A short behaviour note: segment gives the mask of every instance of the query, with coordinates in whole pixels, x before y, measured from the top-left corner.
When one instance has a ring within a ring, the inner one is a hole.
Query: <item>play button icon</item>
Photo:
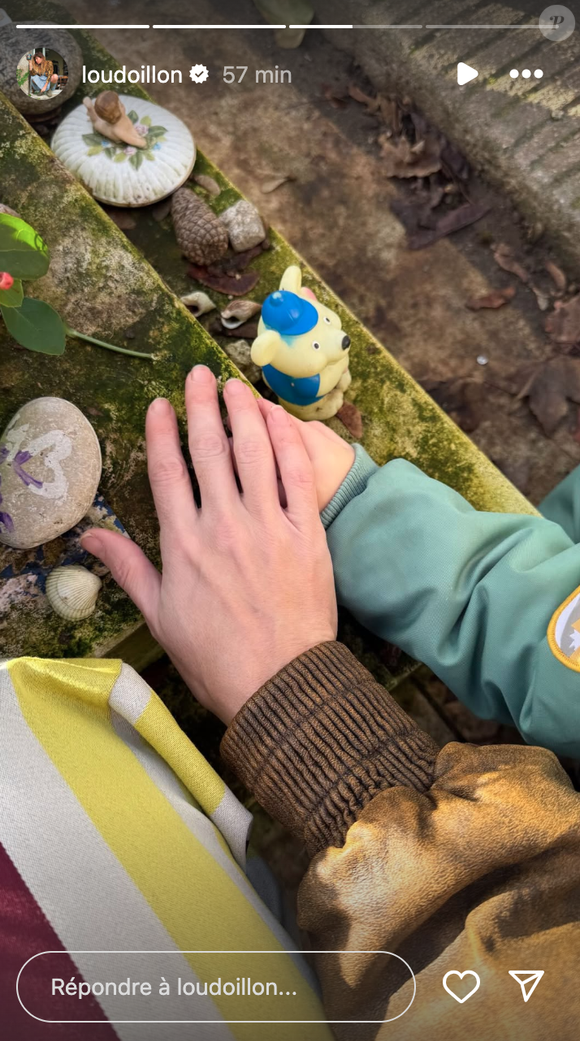
[[[477,70],[462,62],[459,62],[457,66],[457,81],[459,85],[463,85],[475,79],[479,74]]]

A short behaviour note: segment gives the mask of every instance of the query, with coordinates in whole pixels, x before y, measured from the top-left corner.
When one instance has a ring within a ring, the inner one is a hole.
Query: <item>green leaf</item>
[[[146,115],[146,116],[142,117],[141,121],[141,124],[150,127],[151,125],[151,117]]]
[[[0,290],[0,306],[9,307],[20,307],[23,300],[23,290],[21,281],[15,279],[12,288],[5,290]]]
[[[102,135],[95,133],[82,134],[82,138],[85,144],[89,145],[100,145],[102,148]]]
[[[49,268],[49,251],[42,239],[34,229],[23,220],[6,214],[0,214],[0,270],[8,271],[14,278],[34,280],[43,276]]]
[[[138,117],[137,113],[133,110],[132,110],[127,113],[128,118],[129,118],[134,125],[138,122]]]
[[[147,148],[143,150],[143,154],[147,160],[151,161],[155,161],[155,156],[151,150]]]
[[[24,298],[20,308],[5,308],[0,305],[0,311],[10,334],[20,345],[30,350],[52,355],[60,355],[65,351],[66,337],[66,327],[55,310],[44,302],[33,298]]]
[[[127,156],[123,151],[121,151],[115,156],[113,161],[117,163],[126,161],[128,157]]]
[[[158,137],[167,132],[167,128],[160,126],[152,126],[149,130],[147,136],[148,140],[154,137]]]
[[[141,151],[137,151],[135,154],[130,156],[129,160],[131,165],[137,170],[139,169],[142,164],[143,160],[143,156]]]
[[[116,147],[108,147],[103,149],[103,154],[106,155],[109,160],[113,161],[117,152]]]
[[[105,150],[99,145],[94,145],[88,149],[87,155],[92,156],[100,154]]]

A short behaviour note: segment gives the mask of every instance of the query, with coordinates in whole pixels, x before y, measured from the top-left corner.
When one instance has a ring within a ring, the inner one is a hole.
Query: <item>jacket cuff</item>
[[[326,530],[346,505],[359,494],[365,490],[369,478],[379,468],[360,444],[353,445],[355,452],[355,459],[350,470],[332,499],[321,513],[321,519]]]
[[[431,738],[420,729],[345,646],[335,641],[321,644],[292,661],[257,692],[236,715],[220,744],[223,757],[264,808],[290,830],[300,835],[311,855],[331,846],[341,846],[349,829],[365,806],[382,790],[397,785],[424,791],[431,785],[438,748]]]

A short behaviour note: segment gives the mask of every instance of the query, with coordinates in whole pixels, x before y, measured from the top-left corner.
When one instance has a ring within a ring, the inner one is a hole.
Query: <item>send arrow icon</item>
[[[521,988],[524,1001],[527,1003],[544,974],[544,970],[509,970],[509,974],[518,982]]]
[[[463,85],[474,79],[479,75],[478,71],[463,62],[459,62],[457,66],[457,81],[459,85]]]

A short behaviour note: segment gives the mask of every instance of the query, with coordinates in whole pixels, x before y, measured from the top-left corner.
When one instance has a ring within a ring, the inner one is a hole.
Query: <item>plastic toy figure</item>
[[[349,359],[350,337],[343,332],[338,315],[318,302],[313,292],[301,285],[302,278],[300,268],[292,265],[283,274],[279,290],[269,295],[264,302],[257,337],[252,346],[251,355],[254,362],[261,367],[264,380],[275,393],[286,410],[303,420],[323,420],[334,416],[343,404],[345,391],[350,384]]]

